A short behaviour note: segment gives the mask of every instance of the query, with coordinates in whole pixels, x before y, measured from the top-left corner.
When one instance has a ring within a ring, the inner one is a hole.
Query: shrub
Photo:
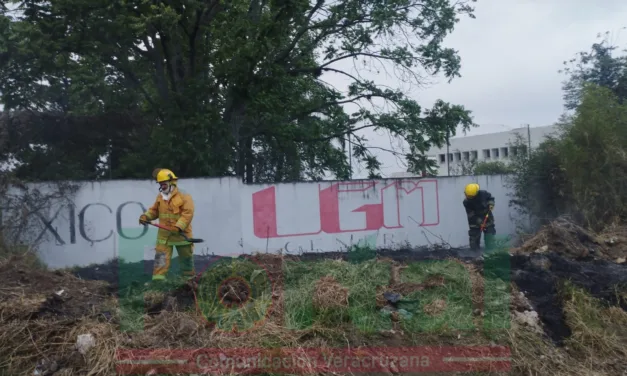
[[[549,137],[535,149],[528,154],[520,154],[514,157],[510,166],[513,172],[507,179],[508,184],[513,192],[510,205],[526,218],[529,218],[529,230],[532,231],[545,224],[560,215],[568,212],[569,192],[560,161],[559,154],[560,140],[556,137]],[[522,143],[525,141],[519,140],[515,143]]]
[[[509,174],[513,172],[513,170],[511,166],[501,161],[497,161],[489,162],[480,161],[475,164],[473,173],[476,175],[504,175]]]
[[[511,166],[506,163],[499,161],[484,161],[470,160],[468,161],[462,161],[457,163],[453,166],[451,166],[451,173],[454,175],[504,175],[513,173]]]
[[[507,181],[514,193],[510,204],[521,213],[530,218],[531,230],[561,215],[570,215],[578,222],[592,229],[600,229],[607,223],[627,219],[627,104],[620,104],[619,100],[609,89],[587,84],[584,90],[581,103],[573,116],[563,118],[558,126],[561,132],[557,135],[549,137],[527,155],[514,156],[511,166],[514,171]],[[517,143],[525,142],[518,139]]]
[[[592,228],[600,228],[603,224],[627,217],[627,104],[621,104],[618,98],[610,89],[588,84],[584,90],[582,103],[578,108],[571,124],[565,128],[565,133],[560,150],[561,162],[572,193],[572,199],[584,221]]]

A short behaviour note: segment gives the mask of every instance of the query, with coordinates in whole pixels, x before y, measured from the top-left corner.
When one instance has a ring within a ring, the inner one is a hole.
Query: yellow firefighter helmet
[[[158,183],[162,183],[171,181],[175,181],[178,179],[177,177],[171,170],[167,169],[161,169],[157,172],[156,176],[156,180]]]
[[[480,188],[479,184],[473,183],[466,185],[464,192],[467,198],[471,198],[475,197],[480,189]]]

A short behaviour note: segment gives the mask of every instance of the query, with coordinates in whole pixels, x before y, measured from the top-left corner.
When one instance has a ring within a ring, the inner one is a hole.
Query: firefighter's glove
[[[484,218],[480,217],[476,217],[476,224],[479,226],[483,225],[483,222]]]
[[[142,225],[146,225],[150,222],[148,218],[145,214],[142,214],[139,219],[139,223]]]
[[[492,211],[493,211],[494,207],[494,205],[489,205],[489,210]]]

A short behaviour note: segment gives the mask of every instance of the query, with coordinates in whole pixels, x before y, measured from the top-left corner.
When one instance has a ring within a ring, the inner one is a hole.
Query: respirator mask
[[[168,200],[170,197],[173,188],[173,184],[170,182],[164,182],[159,184],[159,191],[164,199],[164,200]]]

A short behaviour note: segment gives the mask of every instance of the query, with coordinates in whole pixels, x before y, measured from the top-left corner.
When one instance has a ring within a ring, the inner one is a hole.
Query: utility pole
[[[349,170],[350,168],[350,173],[349,180],[352,180],[352,152],[351,137],[349,132],[348,135],[348,139],[349,157],[349,161],[350,165]]]
[[[447,166],[447,176],[450,176],[450,162],[449,145],[450,147],[449,141],[449,137],[450,133],[447,129],[447,134],[446,138],[447,146],[446,156]]]
[[[531,125],[527,124],[528,142],[528,157],[530,157],[531,149],[530,132],[530,126]]]
[[[108,146],[108,164],[109,181],[110,180],[112,179],[112,162],[113,146],[111,142],[110,142]]]

